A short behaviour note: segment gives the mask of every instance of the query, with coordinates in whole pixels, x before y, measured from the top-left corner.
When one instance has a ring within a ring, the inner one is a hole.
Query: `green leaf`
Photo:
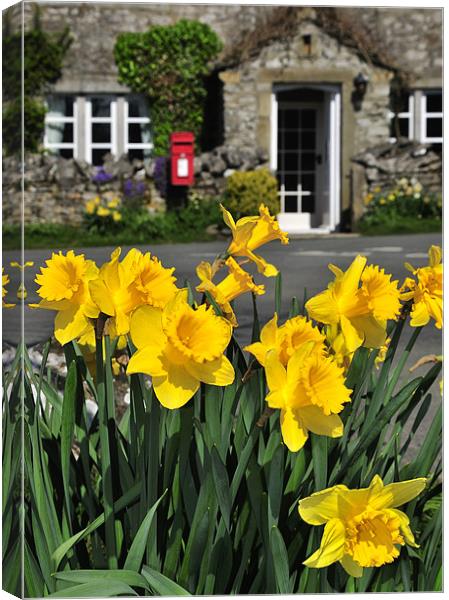
[[[48,595],[47,597],[75,598],[94,597],[134,596],[138,595],[130,586],[120,582],[121,581],[103,581],[99,579],[94,579],[94,581],[63,589]]]
[[[150,529],[155,514],[158,507],[168,490],[165,490],[163,494],[149,510],[138,531],[133,541],[124,564],[124,569],[131,571],[139,571],[144,555]]]
[[[156,571],[145,565],[142,569],[142,574],[156,594],[163,596],[187,596],[191,595],[190,593],[173,581],[159,572]]]
[[[140,587],[148,590],[148,585],[147,581],[142,575],[134,571],[125,568],[121,570],[105,570],[101,569],[95,570],[84,570],[82,569],[74,571],[68,570],[52,574],[56,579],[80,584],[85,583],[93,583],[98,580],[105,582],[120,582],[129,586]]]
[[[78,397],[78,376],[76,363],[74,360],[70,365],[68,372],[64,390],[64,396],[62,409],[61,432],[61,467],[66,508],[70,529],[71,527],[72,511],[73,513],[70,491],[70,460],[72,452],[72,444],[74,431],[75,421],[76,404]]]
[[[227,472],[226,468],[221,459],[218,452],[217,448],[214,444],[212,447],[211,453],[212,473],[218,502],[224,521],[228,533],[230,529],[231,501],[231,497]]]
[[[270,542],[272,553],[277,591],[279,594],[287,594],[292,592],[289,577],[289,564],[287,552],[285,544],[279,529],[274,525],[271,529],[270,536]]]
[[[315,491],[319,491],[327,487],[327,474],[328,452],[328,441],[327,437],[318,435],[311,433],[312,457],[315,482]]]

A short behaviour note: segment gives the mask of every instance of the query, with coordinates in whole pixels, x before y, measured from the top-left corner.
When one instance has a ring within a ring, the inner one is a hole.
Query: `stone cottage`
[[[281,211],[277,218],[288,232],[328,232],[347,229],[361,213],[363,193],[379,182],[390,183],[397,177],[427,174],[429,186],[436,188],[441,185],[442,107],[442,10],[419,8],[329,8],[219,5],[52,2],[39,2],[42,28],[56,32],[68,25],[74,38],[65,60],[63,75],[47,98],[46,130],[43,143],[51,152],[83,164],[101,165],[106,154],[142,161],[151,158],[151,124],[145,98],[134,95],[118,82],[112,50],[118,34],[125,31],[143,31],[156,24],[171,24],[180,18],[197,19],[210,25],[224,41],[224,49],[211,70],[205,129],[210,133],[203,139],[203,152],[195,161],[197,190],[212,193],[222,190],[227,176],[233,170],[268,166],[278,179]],[[24,5],[25,24],[32,18],[33,2]],[[18,18],[21,4],[12,9]]]

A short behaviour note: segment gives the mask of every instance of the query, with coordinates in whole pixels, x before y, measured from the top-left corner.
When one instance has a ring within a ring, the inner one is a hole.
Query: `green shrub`
[[[209,64],[222,48],[222,43],[216,34],[206,25],[196,21],[180,20],[176,24],[167,26],[156,26],[143,33],[124,33],[118,36],[114,50],[114,55],[119,73],[119,82],[128,86],[135,92],[144,94],[149,98],[154,147],[154,155],[163,156],[168,153],[170,133],[177,130],[185,130],[192,131],[198,140],[203,121],[204,102],[207,95],[203,79],[209,73]]]
[[[277,214],[280,209],[278,195],[277,179],[266,169],[259,169],[254,171],[240,172],[237,171],[230,175],[227,180],[224,202],[225,207],[234,214],[236,218],[257,214],[260,203],[263,202],[269,209],[271,214]]]
[[[24,145],[26,151],[35,152],[38,150],[44,128],[46,109],[42,102],[30,97],[24,96]],[[22,139],[22,107],[21,96],[8,103],[4,109],[2,122],[4,146],[6,153],[10,155],[21,151]]]

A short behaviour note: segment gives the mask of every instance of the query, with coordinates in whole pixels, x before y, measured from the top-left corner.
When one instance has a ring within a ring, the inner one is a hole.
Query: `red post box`
[[[194,181],[194,134],[191,132],[173,132],[170,137],[171,178],[171,184],[177,186],[186,186],[193,185]]]

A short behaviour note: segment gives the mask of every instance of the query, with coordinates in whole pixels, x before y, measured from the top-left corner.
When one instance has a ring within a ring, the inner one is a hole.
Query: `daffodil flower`
[[[402,289],[401,299],[405,301],[409,300],[413,300],[410,325],[413,327],[418,327],[426,325],[431,318],[435,320],[435,328],[442,329],[443,307],[443,274],[442,251],[440,247],[432,245],[428,251],[429,259],[429,265],[425,267],[415,269],[409,263],[405,263],[406,268],[412,272],[416,279],[406,278]]]
[[[314,342],[307,342],[294,352],[284,368],[275,350],[271,350],[267,353],[265,370],[269,392],[266,398],[268,407],[281,410],[280,416],[282,439],[291,452],[298,452],[308,439],[308,431],[321,435],[332,437],[340,437],[343,433],[343,424],[338,414],[343,408],[343,404],[350,401],[351,390],[344,386],[343,370],[339,368],[333,359],[311,352]]]
[[[232,335],[232,327],[225,318],[217,316],[212,308],[202,304],[196,310],[187,303],[187,293],[183,290],[162,310],[148,306],[142,306],[133,313],[131,320],[131,337],[138,350],[130,359],[126,373],[145,373],[152,376],[153,388],[158,399],[163,406],[170,409],[180,408],[190,400],[199,388],[201,382],[213,385],[224,386],[231,384],[235,376],[234,369],[224,353]]]
[[[267,352],[270,350],[276,350],[277,355],[282,364],[286,366],[290,358],[293,354],[302,344],[312,341],[312,351],[324,352],[324,345],[325,337],[305,316],[299,316],[289,319],[282,325],[278,328],[276,312],[274,316],[262,329],[260,335],[260,341],[248,345],[244,349],[254,355],[261,365],[265,367]]]
[[[284,244],[288,244],[288,235],[280,229],[279,225],[276,219],[270,215],[268,208],[262,203],[259,208],[260,216],[244,217],[235,222],[231,214],[220,204],[224,221],[231,231],[233,239],[227,251],[230,255],[245,257],[249,259],[255,263],[259,272],[267,277],[276,276],[278,272],[276,267],[266,262],[262,257],[255,254],[254,250],[263,245],[271,241],[278,239]]]
[[[41,267],[41,273],[37,275],[35,281],[41,287],[36,291],[42,299],[38,304],[29,305],[35,308],[41,308],[57,311],[55,322],[55,337],[63,345],[77,338],[87,332],[92,326],[90,320],[98,317],[99,309],[92,301],[89,290],[89,282],[97,276],[99,270],[93,261],[84,259],[84,255],[75,255],[72,249],[64,256],[61,252],[52,254],[52,258],[46,261],[46,267]]]
[[[229,270],[229,274],[220,282],[217,284],[212,283],[213,273],[212,264],[205,262],[200,263],[196,270],[198,276],[201,281],[196,290],[200,292],[208,291],[221,309],[225,318],[227,318],[235,328],[238,324],[234,312],[230,303],[236,298],[247,292],[251,292],[258,295],[265,294],[265,286],[255,284],[252,277],[230,256],[225,263]]]
[[[172,275],[174,268],[167,269],[163,267],[160,261],[149,253],[144,254],[136,249],[131,249],[121,263],[120,261],[121,247],[111,253],[111,260],[101,267],[97,278],[90,282],[90,291],[93,299],[99,308],[101,312],[112,317],[111,330],[112,335],[124,335],[129,332],[130,316],[133,310],[142,305],[146,304],[161,308],[179,291],[175,284],[175,279]]]
[[[385,274],[383,269],[373,265],[366,267],[366,257],[358,255],[345,272],[333,265],[329,265],[330,270],[335,274],[335,280],[328,285],[328,289],[320,293],[308,301],[305,306],[310,318],[329,326],[327,332],[335,351],[340,353],[351,354],[359,347],[363,345],[370,348],[378,348],[385,342],[387,319],[397,319],[400,309],[400,296],[396,281],[391,281],[391,275]]]
[[[401,546],[406,544],[417,548],[407,515],[396,508],[412,500],[422,492],[426,484],[426,478],[421,478],[384,485],[380,477],[375,475],[368,488],[356,489],[349,489],[344,485],[337,485],[313,494],[299,501],[299,513],[302,519],[313,526],[325,525],[320,547],[303,563],[310,568],[322,568],[338,561],[350,576],[362,577],[364,567],[378,567],[394,561],[399,555]]]
[[[11,308],[15,306],[15,304],[7,303],[3,300],[4,298],[7,294],[7,290],[5,286],[8,285],[9,281],[10,281],[9,276],[8,274],[4,274],[4,267],[2,267],[2,307],[5,308]]]

